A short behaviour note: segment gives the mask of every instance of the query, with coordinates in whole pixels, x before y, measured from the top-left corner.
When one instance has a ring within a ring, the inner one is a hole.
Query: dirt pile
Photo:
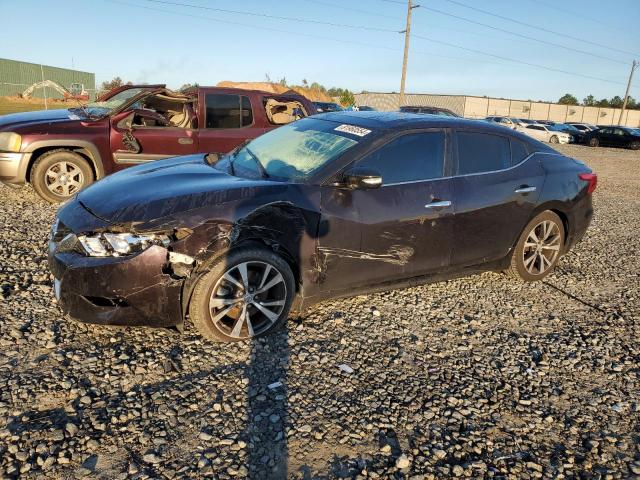
[[[321,90],[304,87],[290,87],[281,85],[276,83],[262,82],[244,82],[222,81],[215,86],[222,87],[226,87],[239,88],[253,90],[257,90],[281,94],[291,90],[293,90],[312,101],[332,102],[333,101],[331,97]]]

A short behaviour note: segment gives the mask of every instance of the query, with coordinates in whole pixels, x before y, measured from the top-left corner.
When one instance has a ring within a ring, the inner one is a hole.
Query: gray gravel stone
[[[52,279],[47,268],[47,233],[57,208],[38,199],[30,187],[15,190],[0,184],[0,477],[5,478],[130,478],[250,478],[254,479],[309,478],[601,478],[622,479],[640,475],[640,381],[638,376],[640,303],[640,199],[639,152],[562,145],[559,149],[585,161],[599,173],[599,185],[594,195],[595,219],[586,236],[544,283],[524,284],[493,272],[441,283],[321,303],[271,337],[246,344],[212,344],[201,339],[187,321],[183,335],[168,330],[140,328],[123,329],[81,324],[63,316],[52,296]],[[353,373],[340,372],[338,365],[349,365]]]

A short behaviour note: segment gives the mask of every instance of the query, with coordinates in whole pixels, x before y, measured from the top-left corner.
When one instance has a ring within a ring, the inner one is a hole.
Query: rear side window
[[[471,132],[457,132],[458,150],[458,173],[460,175],[494,171],[508,168],[511,164],[511,151],[508,138],[495,135]]]
[[[235,128],[239,128],[253,124],[253,117],[251,105],[249,98],[245,96],[222,94],[206,94],[205,98],[206,114],[206,128],[214,129]]]
[[[397,138],[359,161],[358,166],[371,168],[379,172],[382,177],[383,185],[405,182],[427,180],[443,177],[445,142],[445,134],[442,130],[437,132],[428,132],[405,135]]]
[[[528,150],[525,144],[517,139],[511,138],[511,164],[516,165],[525,159],[529,154]]]

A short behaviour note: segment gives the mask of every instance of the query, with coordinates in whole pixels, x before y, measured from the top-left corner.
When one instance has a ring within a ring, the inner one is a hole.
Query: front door
[[[620,128],[614,128],[612,136],[611,145],[617,147],[626,147],[629,142],[629,137],[627,132]]]
[[[379,189],[344,190],[333,187],[324,187],[322,203],[322,211],[327,233],[319,239],[320,249],[325,255],[327,276],[332,275],[331,284],[341,289],[387,282],[448,268],[450,262],[453,215],[453,204],[451,180],[444,177],[447,146],[447,132],[443,130],[427,130],[398,136],[352,165],[379,172],[382,178],[382,185]]]
[[[531,217],[544,182],[544,172],[535,155],[530,156],[524,144],[515,138],[478,132],[458,131],[456,135],[457,165],[454,187],[456,206],[454,235],[455,239],[452,264],[456,267],[474,265],[504,258],[515,244],[518,237]]]
[[[133,165],[170,157],[190,154],[198,152],[198,138],[196,130],[170,126],[150,126],[138,125],[134,124],[135,112],[125,111],[111,118],[110,141],[110,146],[116,168],[119,169]]]

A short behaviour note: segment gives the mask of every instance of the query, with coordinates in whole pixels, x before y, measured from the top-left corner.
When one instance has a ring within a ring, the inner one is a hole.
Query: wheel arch
[[[45,153],[56,150],[67,150],[79,154],[86,159],[92,169],[96,180],[105,177],[104,167],[101,156],[97,147],[92,142],[81,140],[47,140],[30,143],[25,153],[31,153],[31,157],[25,173],[25,178],[27,182],[29,181],[34,163]]]
[[[288,202],[276,202],[257,208],[233,224],[222,243],[218,238],[203,251],[208,252],[196,261],[196,266],[191,274],[184,283],[182,293],[182,306],[183,318],[187,315],[192,295],[196,285],[200,278],[208,272],[213,265],[233,251],[244,248],[255,247],[271,250],[287,262],[294,276],[296,292],[292,306],[292,311],[298,311],[304,294],[304,288],[302,258],[303,242],[305,238],[314,238],[316,227],[303,209]]]
[[[563,224],[564,238],[564,243],[566,247],[570,234],[570,221],[569,216],[563,207],[559,202],[546,202],[536,207],[533,211],[527,223],[527,224],[534,218],[541,213],[545,211],[550,211],[556,214],[561,220]],[[526,224],[523,228],[526,228]]]

